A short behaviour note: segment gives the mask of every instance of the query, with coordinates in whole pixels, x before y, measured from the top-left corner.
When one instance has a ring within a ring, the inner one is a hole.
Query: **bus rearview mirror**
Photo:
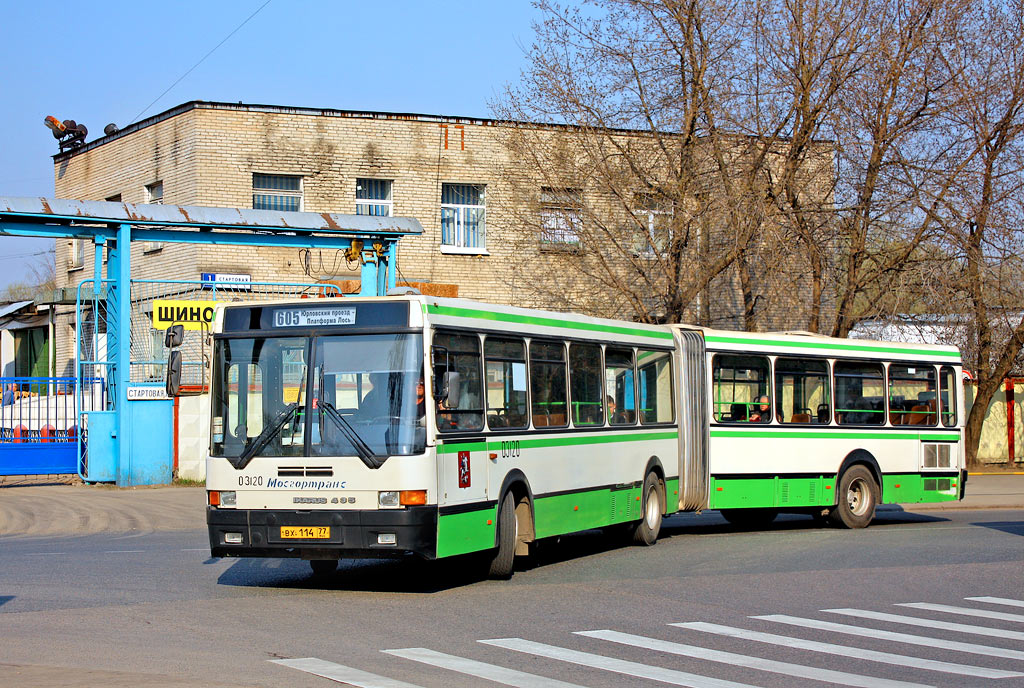
[[[165,348],[174,348],[179,346],[182,344],[184,335],[184,327],[180,323],[167,328],[165,334]]]
[[[178,396],[180,388],[180,384],[182,361],[182,356],[180,350],[175,349],[170,352],[167,365],[166,386],[166,391],[168,396],[173,398]]]

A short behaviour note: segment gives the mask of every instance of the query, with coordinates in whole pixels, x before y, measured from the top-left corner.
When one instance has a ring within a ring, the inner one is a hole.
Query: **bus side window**
[[[489,428],[524,428],[528,426],[525,342],[521,339],[508,339],[488,336],[485,342],[485,371],[487,395],[487,420]]]
[[[938,411],[936,393],[936,372],[934,366],[923,364],[894,364],[889,364],[889,404],[890,422],[894,425],[916,425],[935,426],[938,422]]]
[[[569,356],[570,366],[570,384],[573,425],[604,425],[604,407],[602,402],[601,365],[601,349],[600,345],[574,342],[570,344]]]
[[[479,336],[474,335],[439,332],[434,335],[433,345],[444,347],[448,352],[449,370],[459,375],[458,397],[449,405],[437,410],[437,428],[442,431],[479,430],[483,428],[483,399],[481,377],[481,357]]]
[[[610,425],[632,425],[636,423],[635,379],[633,351],[630,349],[617,349],[609,347],[605,352],[605,382],[607,394],[614,406],[614,412],[610,407],[608,415],[608,421]]]
[[[713,418],[717,423],[746,422],[756,414],[760,422],[767,422],[771,419],[760,417],[759,397],[770,397],[769,359],[764,356],[756,356],[728,354],[716,354],[712,366],[713,381],[712,386],[713,401],[712,408]]]
[[[551,342],[532,340],[529,347],[530,365],[531,409],[534,427],[564,427],[568,425],[567,404],[565,345],[561,342]]]
[[[954,368],[947,366],[943,366],[940,370],[940,407],[942,423],[944,427],[954,427],[957,421],[956,416],[956,374]]]
[[[637,357],[638,371],[640,420],[642,424],[668,423],[674,421],[672,367],[672,355],[665,351],[646,351],[640,350]]]
[[[886,396],[885,379],[882,364],[847,361],[837,361],[833,367],[833,373],[836,403],[835,408],[836,422],[843,425],[884,425],[886,417],[884,402]]]
[[[775,384],[777,399],[776,408],[780,422],[790,424],[829,423],[830,389],[827,362],[817,359],[799,359],[778,357],[775,362]]]

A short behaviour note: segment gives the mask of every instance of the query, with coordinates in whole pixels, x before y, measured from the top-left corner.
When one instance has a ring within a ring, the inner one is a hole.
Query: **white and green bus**
[[[757,335],[642,324],[410,294],[401,296],[226,304],[217,307],[214,330],[210,454],[207,462],[208,524],[213,557],[302,557],[318,572],[333,570],[339,558],[418,555],[429,559],[479,553],[494,577],[510,576],[515,558],[541,539],[594,528],[610,528],[648,546],[656,541],[664,514],[717,508],[732,521],[764,520],[782,510],[828,515],[850,528],[868,524],[879,500],[906,502],[957,499],[963,486],[960,362],[957,350],[788,335]]]
[[[732,523],[768,522],[780,511],[809,513],[847,527],[864,527],[872,520],[877,503],[913,503],[951,501],[962,498],[966,480],[963,446],[964,403],[960,352],[955,347],[918,345],[822,337],[803,333],[759,334],[706,330],[696,332],[674,325],[679,335],[692,337],[705,348],[706,384],[700,395],[708,398],[707,454],[696,453],[683,475],[696,483],[691,496],[694,507],[718,509]]]

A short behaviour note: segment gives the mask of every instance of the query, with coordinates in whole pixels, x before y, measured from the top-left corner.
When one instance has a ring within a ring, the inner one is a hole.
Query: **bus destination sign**
[[[356,321],[356,308],[352,307],[344,308],[329,307],[331,308],[295,308],[279,309],[274,312],[273,326],[277,328],[284,327],[316,327],[354,325]]]

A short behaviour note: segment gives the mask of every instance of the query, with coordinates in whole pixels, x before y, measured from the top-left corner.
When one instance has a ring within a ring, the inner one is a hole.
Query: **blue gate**
[[[105,397],[105,381],[101,378],[86,378],[81,381],[73,377],[0,377],[3,394],[0,409],[0,476],[71,474],[79,472],[79,457],[84,455],[88,439],[80,430],[76,403],[80,403],[83,408],[102,407]]]

